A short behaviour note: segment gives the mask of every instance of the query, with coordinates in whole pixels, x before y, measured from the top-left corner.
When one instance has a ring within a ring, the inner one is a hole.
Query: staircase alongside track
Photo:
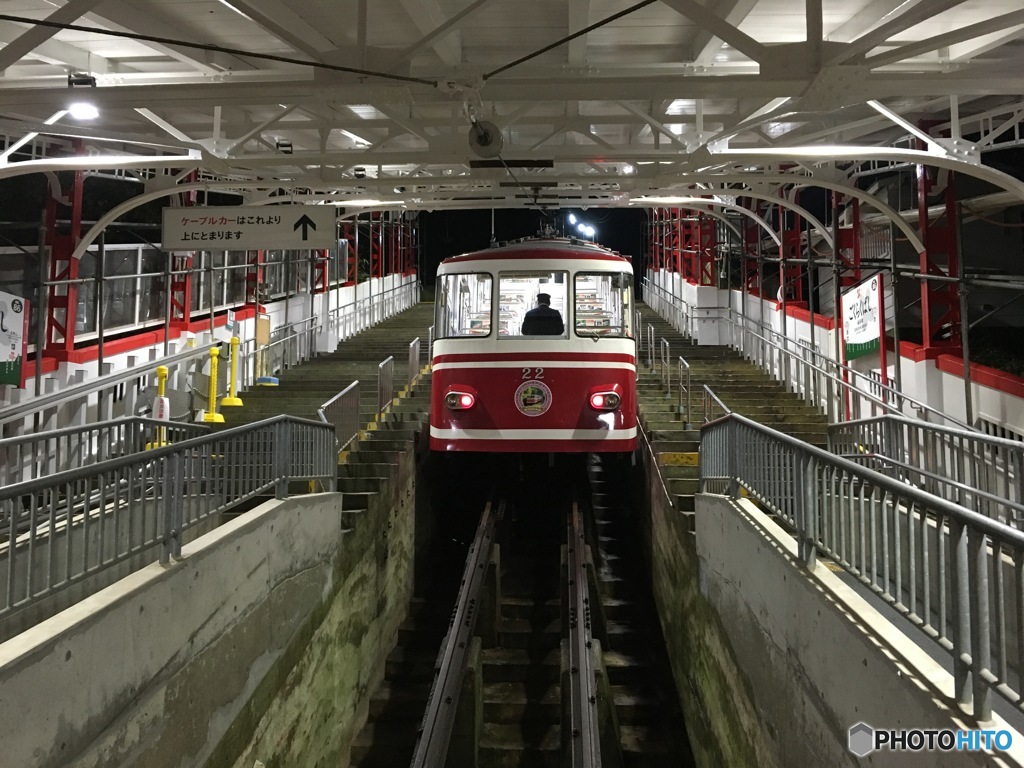
[[[676,508],[683,512],[692,513],[699,482],[698,454],[703,417],[702,404],[703,385],[707,385],[729,409],[779,431],[820,447],[827,444],[827,418],[756,365],[742,359],[739,353],[725,346],[696,346],[646,305],[641,305],[642,329],[646,344],[648,323],[654,327],[655,359],[653,368],[647,365],[646,353],[638,363],[639,375],[637,396],[640,422],[647,432]],[[690,412],[679,405],[678,357],[683,357],[690,366]],[[669,342],[672,389],[665,391],[659,357],[661,338]]]

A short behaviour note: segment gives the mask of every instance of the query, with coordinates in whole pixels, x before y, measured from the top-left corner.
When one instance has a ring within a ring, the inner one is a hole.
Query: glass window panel
[[[165,320],[166,292],[165,278],[166,260],[171,257],[160,250],[147,248],[142,250],[140,271],[144,275],[153,275],[140,278],[139,285],[139,318],[142,323]]]
[[[94,279],[87,282],[77,283],[77,296],[74,326],[76,334],[91,333],[96,331],[96,309],[95,286]],[[89,250],[80,258],[78,274],[79,278],[94,278],[96,273],[96,250]],[[58,293],[62,293],[64,289],[58,287]]]
[[[518,271],[499,273],[499,337],[517,337],[542,335],[565,336],[565,322],[568,296],[566,272],[549,272]]]
[[[627,273],[577,273],[574,281],[575,302],[574,323],[577,335],[586,336],[633,336],[632,297],[632,276]]]
[[[436,338],[449,338],[486,336],[490,334],[492,309],[492,275],[481,273],[451,274],[439,276],[437,285],[436,316],[435,328]]]

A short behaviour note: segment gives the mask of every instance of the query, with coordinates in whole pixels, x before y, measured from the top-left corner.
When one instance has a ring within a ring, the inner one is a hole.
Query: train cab
[[[601,453],[631,452],[636,446],[636,357],[633,270],[629,259],[593,243],[561,238],[533,238],[443,260],[437,271],[430,429],[430,446],[433,451]]]

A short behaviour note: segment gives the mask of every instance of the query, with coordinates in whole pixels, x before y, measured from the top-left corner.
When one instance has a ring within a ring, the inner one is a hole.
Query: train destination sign
[[[336,227],[336,212],[333,206],[270,205],[266,206],[164,207],[162,214],[162,245],[167,250],[237,250],[279,248],[332,248],[337,246]]]

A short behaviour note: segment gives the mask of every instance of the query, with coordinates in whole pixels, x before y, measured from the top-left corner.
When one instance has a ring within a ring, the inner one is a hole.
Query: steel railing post
[[[273,424],[273,458],[275,489],[275,498],[282,499],[289,497],[288,488],[291,472],[292,446],[292,423],[287,421]]]
[[[183,480],[181,453],[171,453],[161,461],[163,471],[161,492],[163,525],[163,531],[160,561],[163,565],[169,563],[171,557],[180,557],[183,518],[182,513],[182,490]]]
[[[990,685],[987,677],[991,664],[991,645],[988,576],[988,557],[989,541],[985,533],[969,528],[968,537],[969,561],[969,599],[971,643],[971,674],[974,717],[980,721],[991,720]],[[1001,548],[996,546],[997,556]]]

